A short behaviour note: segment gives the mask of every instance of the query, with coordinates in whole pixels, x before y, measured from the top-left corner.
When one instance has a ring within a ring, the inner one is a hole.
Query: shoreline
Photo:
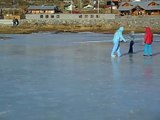
[[[42,32],[72,32],[74,33],[79,32],[89,32],[102,33],[107,34],[114,33],[119,27],[119,26],[111,28],[108,28],[104,26],[84,26],[76,25],[78,26],[72,25],[34,25],[28,24],[30,25],[25,24],[27,25],[21,25],[14,27],[12,26],[0,25],[0,34],[28,34]],[[129,28],[125,27],[125,29],[124,33],[130,33],[131,31],[135,31],[135,33],[144,33],[145,31],[146,30],[142,27],[136,28]],[[153,33],[155,34],[159,34],[160,29],[152,29]]]

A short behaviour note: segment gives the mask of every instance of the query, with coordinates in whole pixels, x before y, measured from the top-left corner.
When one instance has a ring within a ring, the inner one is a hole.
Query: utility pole
[[[98,0],[97,11],[98,15],[99,13],[99,0]]]
[[[73,1],[71,0],[71,15],[73,11]]]
[[[79,0],[79,9],[81,12],[82,6],[82,0]]]
[[[12,2],[12,6],[13,8],[11,9],[13,9],[17,6],[15,6],[16,1],[14,0]],[[16,10],[11,10],[13,11],[12,14],[13,15],[15,15],[15,11]]]
[[[113,5],[112,0],[111,1],[111,15],[113,11],[112,6]]]
[[[12,5],[15,9],[16,0],[14,0],[12,1]]]

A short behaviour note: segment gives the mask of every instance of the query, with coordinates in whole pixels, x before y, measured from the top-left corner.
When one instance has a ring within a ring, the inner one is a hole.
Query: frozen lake
[[[135,54],[131,55],[126,54],[128,51],[129,43],[121,43],[121,50],[123,54],[121,58],[111,59],[110,54],[112,47],[112,43],[111,43],[113,36],[112,34],[87,33],[38,33],[22,35],[17,34],[13,35],[0,35],[4,37],[9,37],[9,40],[0,40],[0,120],[160,120],[160,79],[159,75],[160,65],[160,35],[155,35],[155,41],[153,44],[153,57],[143,57],[143,48],[142,41],[145,34],[136,34],[136,42],[134,48]]]

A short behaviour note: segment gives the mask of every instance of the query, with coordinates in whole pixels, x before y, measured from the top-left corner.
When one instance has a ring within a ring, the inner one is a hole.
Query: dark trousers
[[[133,48],[134,42],[133,39],[130,43],[130,45],[128,53],[133,53]]]

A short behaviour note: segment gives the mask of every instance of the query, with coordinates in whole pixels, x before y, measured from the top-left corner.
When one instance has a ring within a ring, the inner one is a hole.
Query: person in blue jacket
[[[120,46],[120,42],[122,41],[126,42],[126,40],[123,36],[124,27],[120,27],[115,33],[113,39],[113,41],[114,45],[111,53],[111,57],[116,57],[116,53],[117,53],[117,56],[120,57],[121,57]]]

